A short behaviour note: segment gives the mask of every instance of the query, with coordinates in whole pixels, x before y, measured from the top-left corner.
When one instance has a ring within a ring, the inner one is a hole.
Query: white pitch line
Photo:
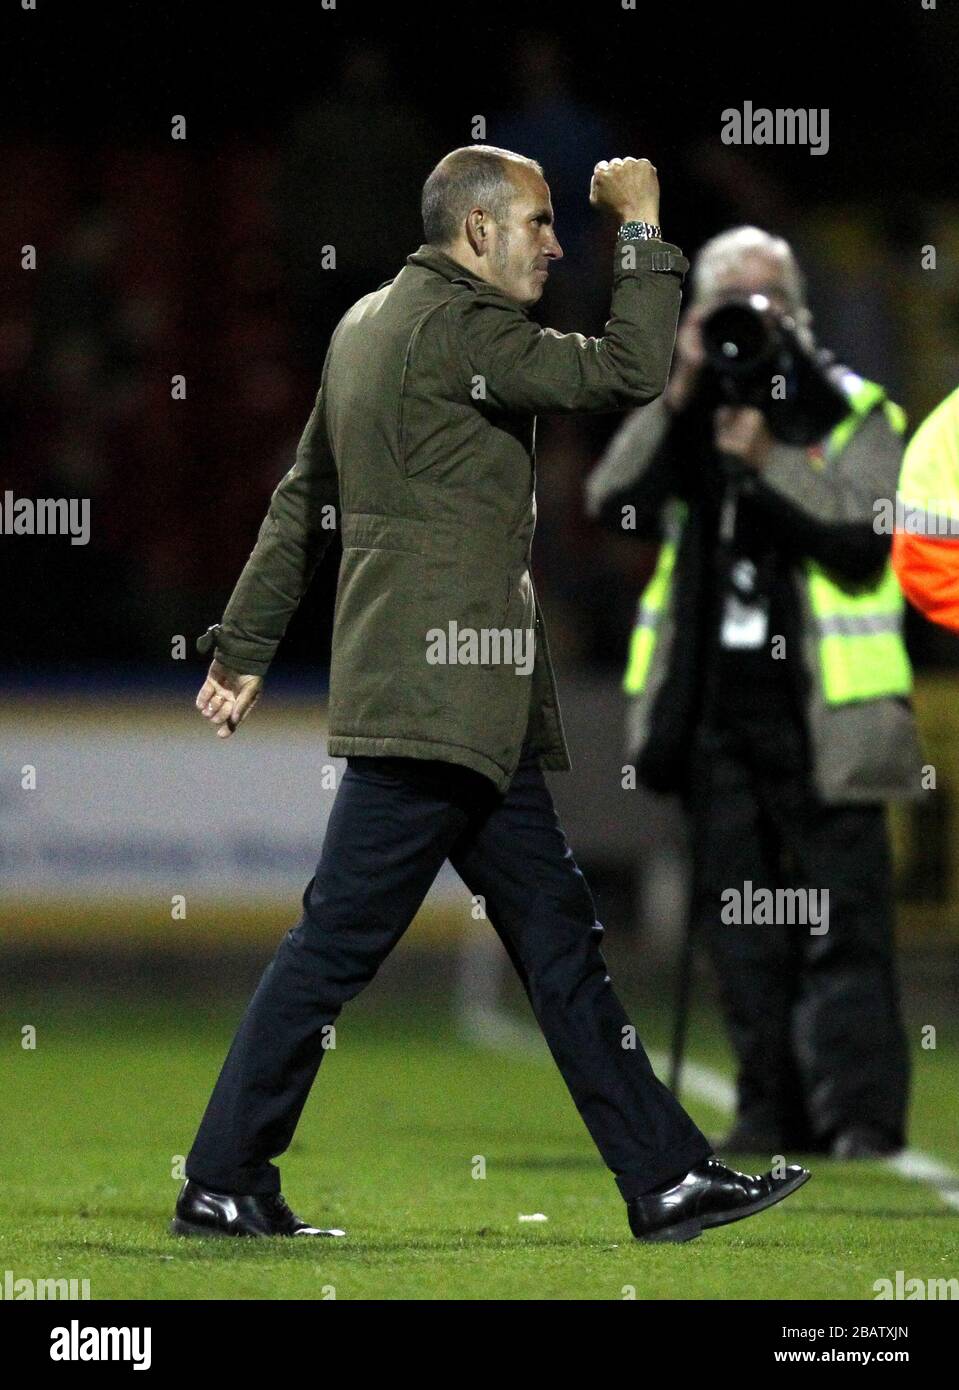
[[[954,1209],[959,1210],[959,1174],[941,1162],[919,1151],[909,1149],[884,1161],[885,1166],[908,1180],[917,1180],[935,1188],[941,1200]]]
[[[699,1099],[730,1115],[735,1110],[736,1092],[733,1083],[710,1067],[690,1060],[684,1060],[682,1068],[682,1083]],[[669,1071],[670,1061],[665,1053],[651,1052],[649,1058],[655,1072],[661,1077]]]
[[[931,1156],[920,1151],[908,1149],[897,1155],[881,1160],[882,1165],[906,1180],[921,1182],[933,1188],[946,1205],[959,1210],[959,1172]],[[725,1113],[732,1113],[735,1108],[735,1088],[725,1077],[708,1066],[692,1061],[684,1061],[682,1075],[683,1085],[692,1095]],[[668,1057],[662,1053],[649,1053],[650,1061],[658,1075],[668,1069]]]

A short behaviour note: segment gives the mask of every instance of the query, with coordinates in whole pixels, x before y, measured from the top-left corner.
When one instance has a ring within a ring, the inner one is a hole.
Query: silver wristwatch
[[[661,228],[657,225],[642,221],[628,221],[621,226],[618,233],[618,237],[623,240],[636,240],[661,239]]]

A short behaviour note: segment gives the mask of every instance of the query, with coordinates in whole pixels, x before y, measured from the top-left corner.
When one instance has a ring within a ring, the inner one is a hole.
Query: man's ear
[[[471,210],[467,216],[465,229],[468,242],[475,255],[482,256],[487,253],[488,247],[489,220],[486,213],[481,209],[477,208]]]

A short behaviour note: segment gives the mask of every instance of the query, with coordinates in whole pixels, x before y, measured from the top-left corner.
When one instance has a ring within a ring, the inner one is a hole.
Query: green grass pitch
[[[175,1240],[167,1228],[179,1182],[172,1176],[177,1155],[184,1155],[242,1008],[155,999],[139,1008],[43,1001],[5,1011],[0,1276],[89,1279],[91,1298],[146,1299],[669,1299],[674,1298],[873,1299],[873,1281],[883,1277],[951,1278],[959,1275],[958,1214],[931,1186],[904,1179],[880,1166],[810,1158],[814,1178],[799,1194],[769,1212],[680,1246],[642,1246],[632,1241],[618,1194],[548,1059],[480,1050],[457,1039],[447,1015],[373,999],[374,989],[343,1015],[291,1150],[281,1162],[284,1192],[296,1212],[314,1223],[346,1228],[346,1242]],[[934,1053],[916,1049],[911,1145],[959,1169],[959,1055],[941,1045]],[[694,1057],[729,1074],[729,1059],[719,1034],[700,1018],[691,1043]],[[633,1014],[648,1048],[664,1045],[667,1016],[637,1008]],[[710,1135],[722,1130],[727,1117],[686,1096],[694,1116]],[[19,1047],[20,1027],[29,1022],[38,1029],[35,1051]],[[549,1220],[530,1224],[517,1219],[536,1212]]]

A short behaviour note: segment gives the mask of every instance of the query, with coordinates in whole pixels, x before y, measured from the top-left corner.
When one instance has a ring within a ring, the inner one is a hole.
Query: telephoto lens
[[[791,320],[776,313],[765,296],[754,295],[722,304],[704,319],[701,330],[707,373],[712,383],[712,393],[719,403],[756,407],[764,413],[771,433],[783,443],[805,447],[820,441],[848,412],[848,402],[831,374],[828,357],[804,346]]]
[[[719,307],[704,320],[702,327],[703,347],[708,364],[719,378],[728,382],[735,392],[736,387],[747,389],[764,376],[765,370],[775,362],[778,346],[772,327],[767,320],[769,301],[758,295],[746,300],[732,301]]]

